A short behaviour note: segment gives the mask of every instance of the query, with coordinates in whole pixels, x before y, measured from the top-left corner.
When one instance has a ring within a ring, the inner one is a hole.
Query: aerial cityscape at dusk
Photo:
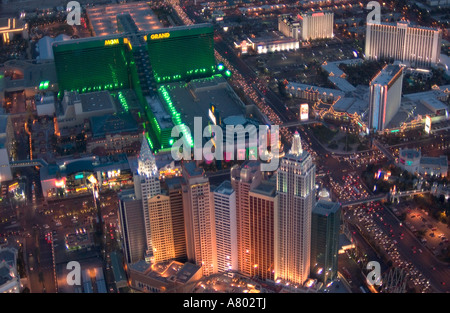
[[[397,0],[371,1],[349,0],[158,0],[150,1],[104,0],[0,0],[0,293],[108,293],[189,294],[175,308],[271,308],[264,297],[269,294],[450,293],[450,189],[449,179],[450,129],[450,0]],[[219,294],[232,294],[231,302],[220,303],[208,300]]]

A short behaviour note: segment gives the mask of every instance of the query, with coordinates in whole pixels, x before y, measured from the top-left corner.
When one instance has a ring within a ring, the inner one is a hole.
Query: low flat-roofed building
[[[89,131],[86,146],[86,152],[101,156],[119,153],[124,153],[133,155],[139,152],[142,140],[142,130],[134,119],[130,114],[108,114],[106,115],[90,117],[90,133]]]
[[[31,60],[8,60],[3,65],[4,72],[15,72],[18,77],[14,79],[10,77],[5,77],[3,84],[4,92],[12,92],[25,91],[26,98],[33,96],[38,92],[43,90],[50,91],[57,91],[58,86],[57,81],[55,63],[50,60],[43,60],[39,63],[34,62]]]
[[[346,93],[351,92],[356,90],[356,87],[355,87],[349,83],[346,79],[338,76],[328,76],[328,80],[338,89]]]
[[[24,39],[28,39],[28,24],[24,20],[20,19],[5,17],[0,17],[0,37],[5,45],[10,43],[9,42],[14,39],[15,34],[21,34]],[[4,2],[5,5],[8,2]]]
[[[0,248],[0,293],[19,293],[21,288],[20,277],[18,276],[17,265],[17,260],[18,252],[16,249],[8,247]]]
[[[429,91],[410,94],[405,95],[404,97],[416,102],[420,102],[422,104],[428,109],[430,110],[433,116],[440,116],[448,114],[448,106],[440,100],[445,96],[441,90],[431,90]]]
[[[55,98],[53,94],[54,93],[41,93],[43,94],[38,94],[35,98],[35,103],[38,117],[39,116],[53,116],[55,112]]]
[[[46,166],[42,166],[40,172],[40,179],[42,188],[43,196],[47,198],[55,196],[58,189],[63,190],[67,189],[66,184],[69,176],[77,176],[78,173],[83,173],[81,185],[83,185],[83,181],[86,182],[89,173],[92,173],[97,180],[99,185],[106,184],[110,182],[116,183],[117,180],[125,175],[131,179],[131,165],[126,154],[113,154],[115,155],[101,156],[92,156],[80,159],[68,159],[59,161],[55,164],[47,164]]]
[[[418,127],[423,128],[428,115],[431,119],[432,123],[444,121],[448,119],[448,106],[443,102],[447,100],[449,94],[447,90],[447,86],[441,86],[429,91],[407,94],[402,97],[401,105],[398,111],[387,125],[386,129],[389,130],[404,128],[416,128]]]
[[[10,115],[0,115],[0,182],[7,181],[12,179],[12,174],[10,165],[10,161],[12,160],[13,153],[14,137],[14,133]]]
[[[200,117],[202,120],[201,131],[209,124],[221,125],[223,119],[230,116],[247,115],[247,109],[252,109],[246,107],[223,77],[219,76],[212,76],[214,77],[193,80],[188,83],[184,82],[171,83],[166,85],[162,85],[157,89],[162,99],[164,99],[165,110],[171,113],[173,122],[178,125],[182,123],[189,127],[192,135],[194,134],[194,119]],[[208,138],[204,138],[205,143]]]
[[[356,65],[363,62],[364,60],[358,58],[356,59],[351,59],[339,61],[329,62],[325,61],[321,66],[322,69],[326,71],[329,75],[334,76],[345,78],[346,75],[339,67],[340,64],[352,65]]]
[[[307,100],[314,101],[321,100],[326,102],[333,101],[337,100],[337,99],[345,96],[345,92],[335,89],[321,87],[310,85],[294,82],[289,82],[287,86],[288,90],[294,97],[301,98]]]
[[[259,54],[264,54],[272,52],[277,52],[295,50],[299,49],[300,45],[299,41],[295,38],[276,36],[271,37],[267,37],[247,38],[247,41],[253,50]]]
[[[170,293],[189,292],[194,286],[193,282],[196,282],[202,278],[202,267],[188,262],[184,264],[176,261],[170,261],[159,263],[152,265],[144,261],[140,261],[136,263],[128,266],[128,271],[130,283],[130,287],[141,292],[156,293],[161,293],[166,292]]]
[[[447,177],[448,173],[448,157],[444,155],[442,155],[438,157],[422,157],[420,161],[419,173],[432,176]]]
[[[45,36],[39,40],[36,49],[39,55],[36,58],[39,62],[43,60],[54,60],[54,57],[52,47],[52,43],[57,41],[61,41],[70,40],[70,36],[64,35],[66,34],[62,34],[55,37],[54,38],[47,36]]]
[[[445,154],[438,157],[432,157],[422,156],[420,151],[415,149],[400,149],[399,153],[398,164],[399,167],[413,174],[417,174],[434,176],[445,177],[448,175],[448,158]]]
[[[147,2],[136,2],[132,3],[112,4],[108,5],[91,7],[86,10],[87,16],[95,36],[101,36],[115,34],[120,32],[117,22],[117,16],[123,14],[129,14],[138,28],[139,31],[146,31],[155,30],[163,27],[155,13],[151,9]]]
[[[357,98],[349,97],[344,97],[342,98],[341,98],[333,104],[333,109],[337,112],[343,113],[347,113],[349,115],[355,115],[360,116],[368,112],[369,103],[366,101]]]
[[[399,151],[398,166],[404,170],[409,171],[407,172],[414,173],[419,172],[419,169],[421,157],[421,153],[419,150],[411,149],[400,149]]]
[[[84,124],[86,120],[93,116],[102,116],[108,114],[112,114],[116,112],[116,108],[114,104],[114,101],[108,91],[100,91],[83,94],[79,94],[76,92],[70,92],[66,91],[60,105],[57,106],[57,128],[61,129],[73,127],[79,125]]]
[[[434,7],[438,6],[441,7],[446,7],[450,6],[450,0],[426,0],[427,5]]]

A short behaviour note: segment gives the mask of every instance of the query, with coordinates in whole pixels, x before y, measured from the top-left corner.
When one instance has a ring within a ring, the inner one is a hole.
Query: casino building
[[[173,141],[170,136],[171,129],[182,122],[177,114],[164,104],[158,92],[159,85],[176,82],[187,82],[194,79],[211,77],[226,71],[223,66],[217,67],[214,55],[213,28],[212,24],[200,24],[167,28],[155,27],[143,30],[134,21],[131,14],[124,13],[117,15],[117,30],[122,33],[64,41],[52,43],[59,91],[58,95],[61,100],[66,92],[75,92],[79,94],[89,93],[108,90],[113,97],[122,103],[124,99],[120,95],[121,90],[130,89],[134,90],[143,113],[145,133],[153,151],[157,151],[170,148]]]
[[[371,22],[367,23],[366,31],[365,54],[367,60],[399,60],[406,64],[419,68],[430,67],[440,62],[440,53],[442,37],[442,30],[433,28],[414,26],[402,21],[396,24]]]

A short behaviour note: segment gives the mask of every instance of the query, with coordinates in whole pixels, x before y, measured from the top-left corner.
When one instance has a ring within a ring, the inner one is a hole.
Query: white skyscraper
[[[315,12],[313,13],[309,12],[298,16],[301,22],[301,26],[299,30],[301,34],[301,39],[305,41],[328,38],[333,38],[334,34],[333,32],[334,24],[334,12]]]
[[[334,28],[334,12],[308,12],[300,14],[296,16],[289,16],[283,15],[278,18],[278,30],[286,36],[305,41],[328,38],[333,38],[334,34],[333,30]]]
[[[294,136],[291,150],[286,156],[281,159],[280,167],[277,172],[277,192],[278,196],[274,219],[275,237],[275,251],[274,255],[275,275],[275,280],[287,281],[291,283],[300,285],[304,283],[308,277],[310,269],[311,229],[312,209],[314,204],[315,174],[315,165],[313,164],[311,155],[302,148],[300,135],[296,132]]]
[[[410,26],[408,22],[399,22],[396,24],[368,22],[366,29],[365,58],[371,60],[396,60],[409,63],[414,67],[427,67],[440,63],[440,55],[442,35],[442,30],[432,28],[416,26]]]
[[[158,169],[157,168],[155,158],[145,137],[142,142],[141,148],[138,160],[138,184],[141,188],[136,188],[136,193],[140,192],[139,196],[141,197],[144,216],[144,220],[147,242],[147,253],[152,254],[153,249],[152,242],[150,218],[148,200],[161,193]]]
[[[215,218],[216,242],[218,272],[224,272],[232,270],[238,270],[237,234],[236,215],[236,194],[231,185],[230,181],[224,181],[220,186],[215,189],[213,193]]]
[[[369,111],[369,128],[376,132],[377,131],[383,131],[392,119],[397,113],[401,105],[401,101],[403,78],[403,67],[398,65],[386,65],[372,80],[370,84]]]

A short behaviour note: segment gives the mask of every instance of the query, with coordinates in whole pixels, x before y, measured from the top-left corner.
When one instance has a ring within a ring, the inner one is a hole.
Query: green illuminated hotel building
[[[130,81],[129,77],[130,67],[130,55],[128,47],[124,42],[127,38],[119,38],[116,36],[106,36],[78,40],[74,40],[54,43],[53,48],[59,89],[62,94],[64,90],[82,93],[103,90],[113,90],[130,88]]]
[[[145,126],[150,145],[154,151],[163,148],[168,148],[171,144],[170,132],[173,125],[169,127],[158,121],[158,117],[153,114],[148,102],[145,96],[160,96],[157,84],[209,77],[217,73],[214,52],[213,29],[212,24],[200,24],[195,25],[164,28],[143,32],[126,32],[119,34],[79,39],[53,43],[53,49],[60,96],[66,90],[81,93],[103,90],[118,91],[124,89],[130,89],[134,90],[145,114],[147,122]],[[175,116],[170,112],[174,124],[179,125],[179,116]]]
[[[171,28],[167,32],[159,30],[149,34],[147,38],[148,51],[156,82],[161,83],[171,81],[176,81],[210,76],[215,73],[215,65],[213,34],[213,27],[209,25],[201,24],[197,25]]]
[[[60,91],[68,90],[77,91],[81,93],[96,90],[133,88],[131,80],[132,44],[126,33],[121,34],[79,39],[53,43],[53,49]],[[155,30],[144,34],[147,44],[149,58],[155,80],[158,83],[186,80],[210,76],[216,72],[213,37],[213,27],[209,24],[199,24],[197,25],[175,27]]]

